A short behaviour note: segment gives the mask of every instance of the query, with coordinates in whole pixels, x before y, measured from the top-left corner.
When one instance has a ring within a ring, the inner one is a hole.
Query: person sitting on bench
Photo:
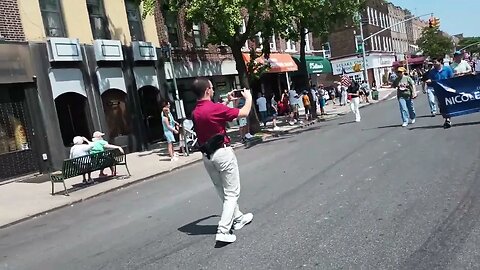
[[[90,150],[90,154],[94,154],[99,153],[105,151],[105,149],[118,149],[123,155],[124,151],[122,147],[110,144],[105,140],[103,139],[104,133],[97,131],[96,130],[93,134],[92,138],[93,144],[93,148]],[[116,176],[116,172],[114,167],[110,167],[112,174],[111,176]],[[107,176],[104,172],[103,168],[99,175],[99,177],[103,177]]]
[[[93,147],[93,143],[88,141],[85,137],[77,136],[73,138],[73,140],[74,145],[72,147],[70,151],[69,159],[71,159],[84,156],[89,156],[90,152]],[[88,181],[85,176],[87,174],[83,174],[83,183],[90,183],[94,181],[91,177],[91,172],[88,173]],[[88,164],[86,164],[77,164],[80,166],[84,166]],[[86,143],[88,144],[83,144]]]

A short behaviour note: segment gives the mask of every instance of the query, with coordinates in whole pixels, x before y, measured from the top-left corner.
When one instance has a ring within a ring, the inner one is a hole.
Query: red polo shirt
[[[214,103],[208,100],[199,100],[192,114],[194,118],[194,128],[198,138],[200,144],[203,144],[209,139],[215,135],[220,134],[226,134],[226,126],[227,122],[230,122],[237,118],[239,113],[239,109],[235,108],[231,108],[221,103]],[[227,136],[225,136],[225,142],[226,144],[230,143],[230,138]]]

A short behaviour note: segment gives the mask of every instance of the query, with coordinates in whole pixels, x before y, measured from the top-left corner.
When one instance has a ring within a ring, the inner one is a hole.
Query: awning
[[[85,89],[85,86],[82,73],[80,69],[70,68],[72,69],[51,69],[49,73],[49,77],[52,89],[54,99],[63,94],[70,92],[77,93],[86,97],[87,97]]]
[[[295,71],[299,70],[296,64],[292,58],[289,54],[284,54],[272,53],[267,61],[270,63],[271,67],[268,72],[269,73],[278,73]],[[250,55],[248,54],[243,54],[243,57],[246,64],[250,61]],[[263,56],[256,59],[255,58],[255,62],[260,63],[265,63],[265,59]]]
[[[307,72],[309,74],[330,73],[332,73],[332,68],[331,64],[329,60],[325,58],[317,56],[306,55],[305,58],[306,58]],[[293,55],[294,59],[300,64],[300,56],[298,55]]]
[[[422,56],[422,57],[407,58],[407,60],[397,61],[393,63],[393,66],[401,66],[405,64],[406,64],[407,61],[409,65],[416,65],[423,64],[427,58]]]
[[[153,66],[139,66],[133,68],[133,71],[136,83],[137,89],[138,90],[145,86],[152,86],[158,89],[160,89],[157,75],[156,70]]]
[[[98,80],[100,94],[102,94],[106,91],[110,89],[115,89],[120,90],[127,93],[127,91],[122,69],[117,67],[111,68],[98,68],[96,73]]]

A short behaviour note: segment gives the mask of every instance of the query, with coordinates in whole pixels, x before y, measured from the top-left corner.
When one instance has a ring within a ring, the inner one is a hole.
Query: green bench
[[[52,186],[52,195],[55,195],[54,188],[55,183],[63,183],[65,195],[69,195],[65,184],[65,179],[72,178],[78,176],[82,176],[87,173],[89,173],[111,167],[115,167],[116,172],[116,165],[123,165],[125,166],[129,176],[131,176],[130,172],[128,168],[126,155],[117,149],[112,149],[102,152],[98,153],[75,158],[71,159],[64,160],[61,172],[59,171],[50,173],[50,177]]]

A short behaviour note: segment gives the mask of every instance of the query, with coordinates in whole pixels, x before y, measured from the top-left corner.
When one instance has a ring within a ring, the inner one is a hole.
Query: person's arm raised
[[[242,92],[242,94],[245,99],[245,105],[240,109],[238,117],[247,117],[249,114],[251,109],[252,103],[252,98],[251,91],[246,89],[245,88]]]

